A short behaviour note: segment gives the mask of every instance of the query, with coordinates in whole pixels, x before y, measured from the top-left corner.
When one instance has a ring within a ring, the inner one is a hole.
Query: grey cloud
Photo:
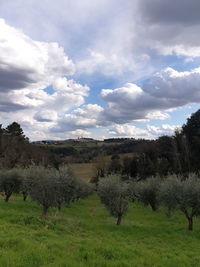
[[[0,112],[13,112],[21,110],[24,110],[28,108],[27,106],[22,105],[9,102],[1,102],[0,100]]]
[[[35,83],[36,81],[29,77],[30,72],[29,71],[25,69],[15,68],[11,66],[6,67],[8,68],[2,67],[1,62],[0,63],[0,91],[7,91],[15,89],[22,89],[31,84],[31,83]]]
[[[140,0],[139,3],[139,9],[144,20],[148,21],[152,23],[163,23],[172,24],[174,23],[186,25],[200,24],[200,1],[198,0],[150,0],[152,1],[146,0]]]

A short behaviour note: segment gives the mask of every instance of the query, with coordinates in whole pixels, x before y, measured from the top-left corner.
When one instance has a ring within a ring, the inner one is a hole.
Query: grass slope
[[[61,214],[57,214],[55,210],[52,210],[47,222],[40,218],[40,207],[35,203],[30,200],[24,202],[18,196],[9,203],[0,202],[0,266],[36,267],[43,266],[54,267],[68,267],[97,266],[102,267],[111,266],[115,267],[136,266],[174,266],[178,267],[191,266],[200,266],[200,223],[198,219],[194,223],[194,232],[188,232],[186,229],[186,221],[184,217],[178,213],[169,219],[165,217],[162,210],[154,213],[148,208],[138,204],[132,204],[127,215],[122,222],[121,226],[114,226],[115,219],[111,217],[100,203],[96,195],[94,195],[86,199],[69,206],[62,209]]]

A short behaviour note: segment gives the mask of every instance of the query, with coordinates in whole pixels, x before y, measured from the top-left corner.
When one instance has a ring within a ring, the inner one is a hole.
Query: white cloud
[[[81,129],[77,129],[73,131],[68,132],[70,133],[68,134],[73,137],[90,137],[91,135],[91,133],[87,131]]]
[[[69,75],[74,73],[74,66],[72,62],[65,54],[63,48],[56,43],[47,43],[34,41],[22,32],[6,24],[4,20],[0,18],[0,26],[1,30],[0,45],[0,91],[6,92],[10,90],[19,89],[30,87],[32,89],[40,87],[45,87],[52,83],[55,78],[64,75]]]
[[[105,120],[121,124],[134,121],[148,119],[146,120],[161,119],[163,120],[169,118],[168,112],[173,109],[184,106],[190,103],[200,103],[200,68],[185,72],[178,72],[171,68],[167,68],[155,74],[148,82],[141,87],[131,83],[129,83],[120,88],[114,89],[104,89],[101,93],[101,98],[107,103],[107,107],[104,110],[104,114]]]
[[[25,125],[25,132],[33,132],[33,136],[39,136],[43,137],[49,135],[48,129],[54,125],[58,119],[64,115],[70,108],[77,107],[84,103],[84,98],[88,95],[89,87],[81,85],[72,80],[69,80],[62,75],[70,75],[74,73],[75,68],[73,63],[66,55],[63,48],[56,43],[47,43],[32,40],[21,31],[6,24],[4,20],[0,19],[1,36],[0,37],[0,114],[1,122],[5,124],[10,123],[10,120],[15,120]],[[52,86],[53,92],[50,94],[44,89],[48,86]],[[32,130],[28,130],[30,125]]]
[[[148,138],[150,137],[148,131],[144,129],[139,128],[133,125],[125,124],[121,125],[115,125],[109,132],[109,134],[119,136],[129,137],[138,138]]]
[[[147,129],[150,135],[154,136],[169,135],[173,135],[176,129],[180,128],[180,126],[176,125],[175,125],[164,124],[160,126],[148,125],[147,124]]]
[[[52,129],[53,132],[62,132],[60,133],[66,132],[72,130],[78,129],[97,128],[102,125],[100,118],[103,108],[100,106],[96,104],[87,104],[89,105],[85,105],[81,108],[79,108],[68,114],[66,114],[61,118],[58,121],[57,125],[55,125]]]

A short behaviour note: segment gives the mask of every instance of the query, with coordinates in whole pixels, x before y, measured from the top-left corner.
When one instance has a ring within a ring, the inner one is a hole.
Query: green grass
[[[40,207],[29,199],[27,202],[23,202],[19,196],[14,197],[10,203],[0,202],[0,266],[37,267],[41,266],[56,267],[87,267],[102,267],[111,266],[115,267],[136,266],[172,266],[176,267],[193,266],[200,266],[200,221],[196,219],[194,223],[194,231],[190,232],[186,230],[187,223],[185,218],[178,212],[170,218],[166,218],[162,210],[154,213],[147,207],[137,204],[131,204],[128,214],[122,221],[122,226],[115,226],[115,219],[109,215],[105,209],[100,203],[96,195],[93,195],[70,206],[63,208],[59,215],[55,210],[51,210],[48,220],[43,220],[40,216]]]

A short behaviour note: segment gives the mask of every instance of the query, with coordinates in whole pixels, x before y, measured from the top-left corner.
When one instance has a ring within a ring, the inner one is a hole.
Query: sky
[[[176,129],[182,126],[190,115],[200,109],[200,0],[194,0],[122,0],[14,0],[0,0],[0,123],[5,127],[14,121],[18,122],[31,141],[42,140],[56,140],[81,137],[89,137],[97,139],[125,137],[152,139],[162,135],[172,135]]]

